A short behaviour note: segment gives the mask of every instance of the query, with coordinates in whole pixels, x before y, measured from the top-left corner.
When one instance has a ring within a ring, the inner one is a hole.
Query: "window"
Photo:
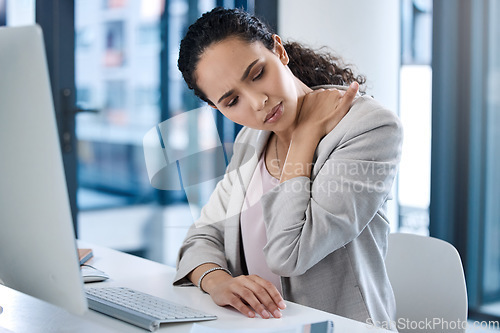
[[[11,26],[15,26],[30,25],[35,23],[35,0],[0,0],[0,26],[4,25]]]
[[[105,52],[103,56],[103,62],[105,66],[110,67],[118,67],[124,65],[125,58],[124,23],[123,21],[115,21],[113,22],[107,22],[105,25]]]
[[[76,134],[78,141],[78,179],[79,237],[88,241],[108,246],[161,261],[161,256],[151,257],[151,248],[159,244],[147,233],[141,231],[153,223],[157,198],[156,190],[151,187],[145,167],[142,140],[144,133],[160,121],[160,80],[159,70],[161,43],[159,27],[162,6],[151,6],[154,0],[75,0],[75,72],[78,103],[80,107],[99,109],[98,113],[80,113],[76,119]],[[152,46],[145,53],[136,41],[144,39]],[[146,29],[146,37],[142,28],[145,24],[152,28]],[[144,8],[147,8],[147,21],[144,15]]]
[[[81,239],[136,254],[171,265],[175,264],[177,252],[187,230],[199,213],[199,209],[207,200],[215,186],[217,172],[225,169],[225,157],[217,153],[205,153],[207,146],[218,142],[220,134],[224,144],[230,145],[235,136],[236,126],[209,108],[210,112],[188,112],[203,105],[186,86],[177,67],[178,47],[188,25],[203,12],[223,3],[213,0],[190,1],[186,0],[129,0],[123,1],[95,0],[75,0],[75,15],[76,46],[75,53],[77,100],[88,107],[100,109],[96,114],[83,113],[78,115],[76,125],[78,141],[78,176],[79,234]],[[178,161],[183,179],[196,179],[194,186],[178,190],[157,190],[150,185],[145,163],[143,141],[145,134],[167,119],[170,125],[163,140],[169,144],[174,152],[197,152],[196,157]],[[235,1],[234,6],[244,6],[247,1]]]
[[[429,224],[431,149],[431,99],[432,75],[431,62],[432,0],[403,0],[401,4],[402,32],[402,62],[400,72],[400,116],[404,130],[403,151],[399,174],[398,191],[400,223],[399,231],[406,232],[428,235],[429,231]]]
[[[141,24],[138,28],[137,37],[137,41],[138,47],[149,45],[156,45],[159,43],[159,39],[160,35],[159,26],[158,22],[151,22]]]

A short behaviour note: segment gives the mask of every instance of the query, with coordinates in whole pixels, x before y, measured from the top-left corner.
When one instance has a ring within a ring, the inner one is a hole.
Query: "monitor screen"
[[[87,309],[77,255],[70,208],[47,67],[42,32],[38,25],[12,28],[0,28],[0,281],[9,287],[62,307],[75,314],[83,314]]]

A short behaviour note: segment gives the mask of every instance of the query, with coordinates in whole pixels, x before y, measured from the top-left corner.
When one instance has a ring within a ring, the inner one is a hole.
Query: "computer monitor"
[[[42,32],[39,26],[0,28],[0,281],[9,287],[62,307],[75,314],[83,314],[87,309],[87,302],[84,293],[82,278],[80,273],[65,177],[46,61]]]

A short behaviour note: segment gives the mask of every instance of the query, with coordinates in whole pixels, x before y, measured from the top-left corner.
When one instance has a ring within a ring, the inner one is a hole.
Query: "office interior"
[[[428,235],[451,242],[460,253],[467,282],[469,317],[484,320],[500,320],[500,173],[500,96],[497,91],[500,85],[500,2],[496,0],[349,0],[127,0],[0,0],[0,25],[13,26],[38,23],[43,29],[50,75],[76,235],[82,240],[116,249],[174,266],[178,249],[186,232],[213,189],[220,169],[230,157],[231,145],[240,128],[214,111],[213,117],[195,116],[187,111],[205,106],[189,91],[176,67],[178,46],[187,26],[204,12],[216,6],[242,7],[264,19],[285,40],[294,39],[315,48],[327,46],[367,77],[367,92],[401,117],[405,134],[402,159],[390,207],[392,231]],[[174,120],[174,133],[168,140],[178,150],[202,151],[219,139],[228,155],[223,159],[205,155],[185,173],[203,174],[203,179],[213,179],[199,184],[188,200],[183,189],[159,190],[150,185],[144,157],[143,138],[148,131],[167,119]],[[217,132],[211,131],[208,122],[215,122]]]

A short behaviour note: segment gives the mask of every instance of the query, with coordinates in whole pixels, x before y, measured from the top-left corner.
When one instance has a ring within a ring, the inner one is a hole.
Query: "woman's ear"
[[[289,62],[289,58],[282,41],[280,37],[276,34],[273,35],[274,42],[273,53],[274,53],[279,57],[281,62],[286,66]]]

